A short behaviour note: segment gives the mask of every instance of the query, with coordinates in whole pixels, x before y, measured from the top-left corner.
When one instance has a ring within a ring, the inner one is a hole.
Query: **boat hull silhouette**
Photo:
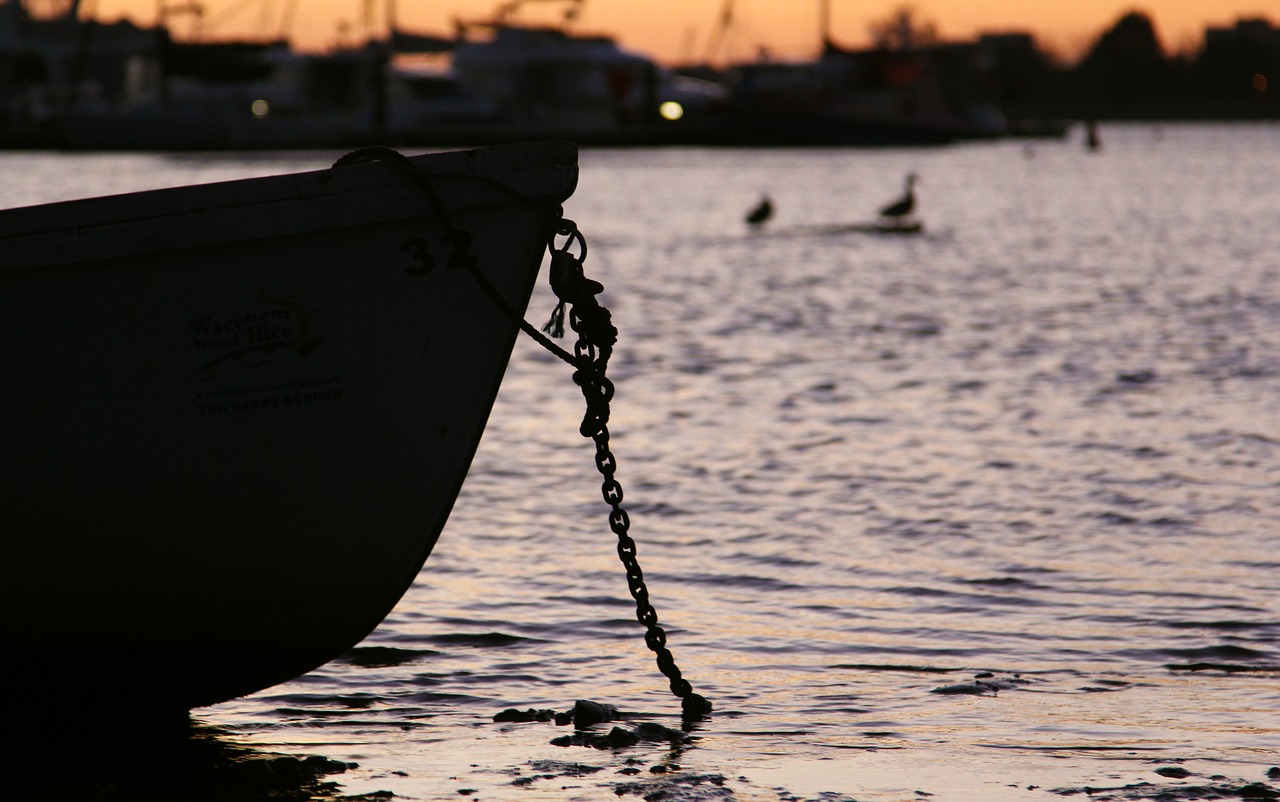
[[[184,710],[251,693],[305,673],[351,648],[377,626],[414,581],[443,527],[479,442],[517,333],[517,323],[501,311],[467,269],[450,268],[444,221],[422,185],[391,164],[374,161],[307,173],[83,200],[0,212],[0,369],[9,379],[0,431],[5,453],[0,512],[6,547],[0,601],[4,612],[0,650],[22,703],[39,706],[100,705],[132,710]],[[577,182],[576,152],[572,145],[551,143],[415,157],[450,224],[471,233],[478,268],[511,308],[523,313],[562,203]]]

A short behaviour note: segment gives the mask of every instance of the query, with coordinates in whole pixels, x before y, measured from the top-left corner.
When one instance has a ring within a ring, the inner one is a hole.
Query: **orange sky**
[[[933,22],[942,38],[963,39],[982,31],[1033,31],[1043,46],[1068,56],[1081,50],[1125,12],[1136,8],[1149,14],[1166,49],[1195,49],[1205,25],[1228,25],[1239,17],[1262,16],[1280,24],[1274,0],[1075,0],[1060,3],[1036,0],[859,0],[829,0],[835,41],[854,46],[865,44],[868,21],[883,18],[902,5],[910,5],[921,20]],[[487,17],[501,0],[206,0],[206,30],[216,35],[277,34],[289,2],[298,6],[289,34],[296,46],[309,50],[323,49],[333,44],[343,23],[350,38],[358,38],[365,29],[366,8],[375,31],[384,29],[387,3],[394,2],[402,27],[444,33],[454,17]],[[576,30],[614,35],[625,46],[667,62],[703,58],[726,0],[585,0]],[[740,59],[752,58],[761,44],[777,57],[813,55],[818,45],[818,0],[732,0],[737,24],[728,38],[731,56]],[[104,19],[126,16],[141,24],[153,21],[158,0],[84,0]],[[557,18],[567,3],[550,0],[525,0],[523,18],[541,22]],[[170,5],[180,5],[179,0],[163,0]],[[174,23],[181,34],[185,23]]]

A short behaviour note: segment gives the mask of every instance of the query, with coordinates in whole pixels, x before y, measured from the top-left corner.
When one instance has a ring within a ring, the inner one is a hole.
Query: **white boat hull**
[[[475,451],[517,333],[517,324],[499,310],[466,269],[448,269],[443,227],[421,187],[388,164],[378,164],[0,212],[0,369],[7,383],[0,432],[4,452],[0,518],[6,553],[0,590],[5,664],[18,667],[24,693],[147,708],[191,708],[244,695],[299,675],[353,647],[385,617],[417,575],[437,539]],[[516,312],[524,312],[551,229],[577,178],[573,147],[550,144],[418,157],[454,225],[471,233],[480,270]]]

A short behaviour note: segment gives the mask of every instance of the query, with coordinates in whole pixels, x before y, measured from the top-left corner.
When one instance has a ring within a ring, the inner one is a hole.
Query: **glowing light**
[[[251,112],[255,118],[261,119],[266,117],[269,112],[269,105],[267,101],[263,99],[257,99],[252,102],[251,107]]]
[[[1266,91],[1268,84],[1266,76],[1262,74],[1255,74],[1252,79],[1253,88],[1259,92]]]
[[[678,102],[672,101],[665,101],[659,107],[659,114],[665,119],[671,121],[678,120],[683,117],[684,111],[683,107]]]

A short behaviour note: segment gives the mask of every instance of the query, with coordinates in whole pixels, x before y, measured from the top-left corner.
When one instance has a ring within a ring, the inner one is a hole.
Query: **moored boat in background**
[[[676,74],[647,56],[624,49],[609,35],[576,32],[572,27],[578,5],[570,4],[560,24],[532,24],[519,20],[520,0],[504,4],[489,19],[458,20],[451,40],[392,32],[392,60],[387,75],[389,123],[387,133],[393,140],[418,143],[489,142],[531,138],[570,138],[581,144],[637,145],[708,141],[719,130],[725,91],[718,83]],[[428,51],[448,54],[446,69],[417,73],[396,61],[397,49],[412,52],[414,42],[424,42]],[[421,91],[405,92],[414,85]]]

